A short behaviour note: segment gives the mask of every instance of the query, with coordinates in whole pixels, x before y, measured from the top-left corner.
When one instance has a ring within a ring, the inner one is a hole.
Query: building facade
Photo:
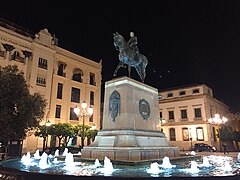
[[[222,117],[229,113],[229,109],[227,105],[213,97],[213,93],[212,89],[207,86],[203,84],[198,85],[193,85],[165,90],[159,91],[159,103],[160,111],[161,127],[163,131],[166,135],[171,145],[179,147],[182,150],[190,150],[195,143],[205,143],[216,147],[218,151],[221,148],[218,136],[218,132],[219,126],[214,125],[209,123],[208,119],[212,117],[216,114],[218,114]]]
[[[95,109],[92,117],[88,119],[85,118],[85,124],[92,126],[95,125],[98,129],[100,126],[100,112],[101,78],[101,74],[102,66],[101,62],[95,62],[64,49],[58,46],[57,38],[49,33],[47,29],[42,30],[36,34],[30,33],[25,29],[15,25],[5,20],[1,20],[0,25],[0,65],[3,66],[12,65],[16,64],[21,72],[23,70],[31,94],[38,92],[43,95],[47,102],[45,117],[41,123],[45,125],[48,120],[53,124],[62,123],[69,123],[75,125],[82,124],[82,119],[79,119],[73,111],[73,108],[80,105],[82,101],[86,101],[88,105],[92,105]],[[28,151],[32,152],[42,148],[42,138],[36,138],[34,135],[34,131],[28,133],[27,137],[23,143],[23,153]],[[77,138],[76,145],[80,145],[80,139]]]

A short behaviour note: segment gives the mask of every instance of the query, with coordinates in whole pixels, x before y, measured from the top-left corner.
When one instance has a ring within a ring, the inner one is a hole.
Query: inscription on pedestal
[[[114,90],[111,95],[109,99],[109,113],[111,116],[112,117],[112,121],[115,121],[115,119],[119,113],[120,111],[120,94],[115,90]]]
[[[144,100],[146,99],[141,99],[139,102],[139,111],[144,120],[147,120],[149,118],[150,114],[150,106],[148,102],[149,101]]]

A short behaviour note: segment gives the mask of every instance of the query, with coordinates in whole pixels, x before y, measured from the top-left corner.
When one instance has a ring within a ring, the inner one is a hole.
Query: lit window
[[[182,129],[183,141],[189,141],[189,132],[188,128],[184,128]]]
[[[196,127],[197,139],[199,141],[203,141],[204,140],[203,129],[202,127],[198,127],[197,129]]]

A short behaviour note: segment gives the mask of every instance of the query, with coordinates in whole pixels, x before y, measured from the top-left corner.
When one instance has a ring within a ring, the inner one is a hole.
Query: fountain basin
[[[172,165],[175,165],[176,167],[163,169],[165,168],[159,166],[160,171],[156,173],[148,173],[152,162],[158,163],[159,165],[163,164],[163,160],[149,161],[142,161],[141,163],[125,162],[112,162],[114,168],[104,168],[104,161],[99,161],[102,166],[98,167],[94,167],[94,161],[79,161],[79,158],[75,159],[75,166],[71,166],[71,169],[66,169],[66,161],[58,161],[58,163],[54,163],[51,161],[48,168],[42,169],[37,165],[39,160],[35,159],[32,165],[25,165],[21,163],[21,159],[12,159],[0,162],[0,177],[8,177],[12,179],[53,179],[70,179],[79,178],[83,179],[88,178],[107,179],[112,178],[110,179],[130,178],[128,177],[145,179],[162,177],[179,178],[192,178],[196,179],[200,178],[204,179],[206,178],[217,179],[222,178],[226,179],[231,178],[237,178],[240,166],[240,163],[230,158],[228,164],[231,164],[231,169],[226,172],[225,173],[224,166],[216,165],[212,162],[215,159],[210,157],[212,166],[204,167],[203,164],[203,158],[200,156],[186,156],[188,157],[175,158],[170,160]],[[195,161],[200,166],[196,167],[200,170],[196,173],[191,173],[191,161]],[[223,162],[227,162],[224,159]]]

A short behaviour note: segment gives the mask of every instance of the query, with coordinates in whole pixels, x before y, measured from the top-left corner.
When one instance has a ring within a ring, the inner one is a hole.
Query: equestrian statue
[[[135,34],[132,32],[130,32],[130,37],[131,37],[127,43],[123,36],[116,32],[117,33],[113,33],[114,45],[119,52],[119,54],[118,56],[120,61],[115,70],[113,76],[116,76],[119,68],[128,66],[128,72],[130,77],[131,71],[131,67],[135,67],[135,68],[137,72],[140,77],[141,80],[144,84],[144,82],[146,75],[146,67],[148,63],[148,59],[143,55],[139,52],[137,45],[137,37],[133,35]]]

